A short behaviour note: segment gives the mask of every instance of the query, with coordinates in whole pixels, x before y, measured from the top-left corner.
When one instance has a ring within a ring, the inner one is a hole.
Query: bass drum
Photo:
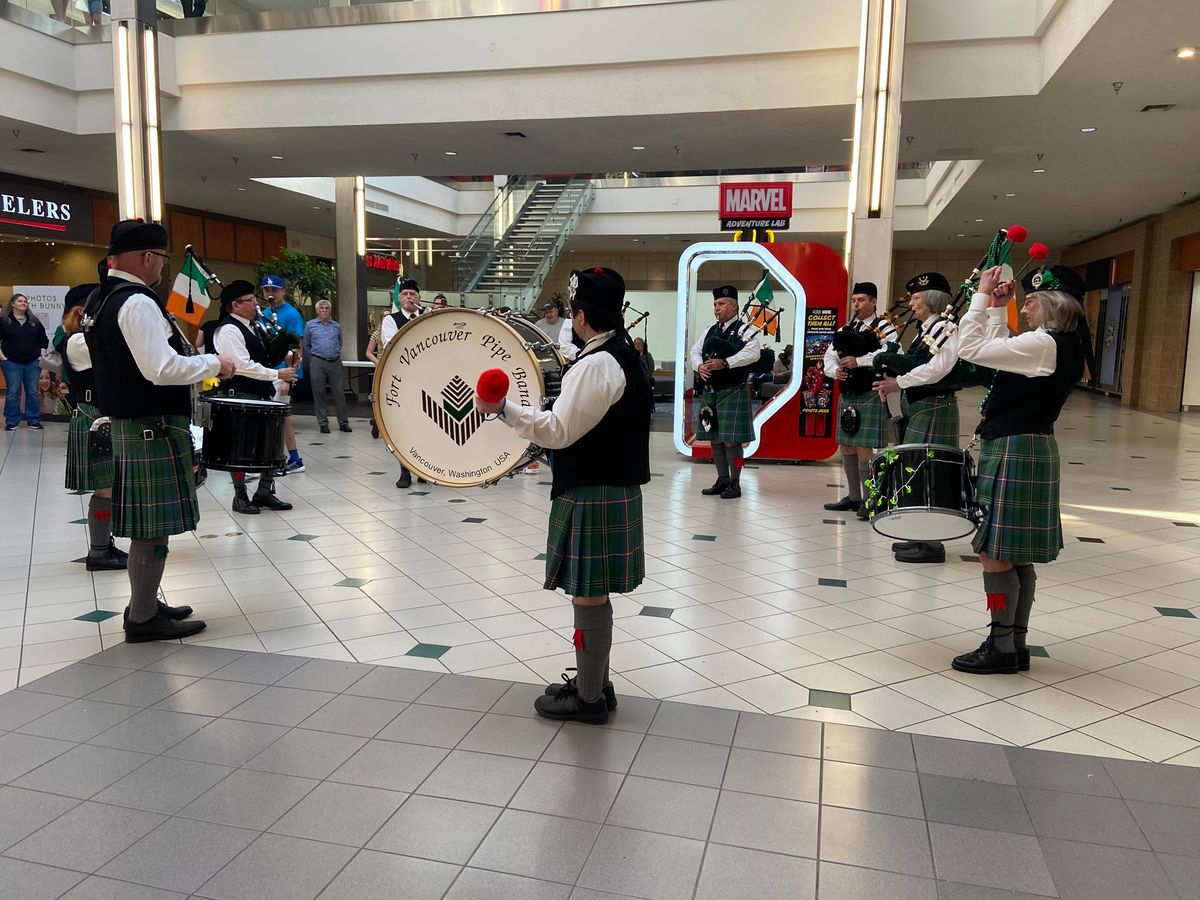
[[[948,541],[970,536],[977,527],[978,511],[975,501],[975,478],[972,458],[966,450],[943,445],[909,444],[889,448],[872,459],[866,504],[874,530],[889,538],[914,541]]]
[[[466,487],[490,484],[528,464],[541,449],[520,438],[511,428],[499,421],[486,421],[474,404],[474,389],[481,372],[498,367],[509,375],[508,400],[542,410],[559,394],[564,361],[555,343],[534,325],[518,317],[464,309],[440,309],[411,320],[398,331],[380,356],[373,383],[373,414],[386,446],[406,468],[427,481],[444,486]]]

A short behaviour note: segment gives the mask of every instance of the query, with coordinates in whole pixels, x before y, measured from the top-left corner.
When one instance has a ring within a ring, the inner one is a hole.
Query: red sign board
[[[364,258],[365,268],[395,272],[399,273],[400,269],[399,260],[393,257],[373,254],[367,254]]]
[[[792,214],[792,182],[740,182],[720,184],[719,213],[723,228],[727,230],[747,228],[786,229]]]

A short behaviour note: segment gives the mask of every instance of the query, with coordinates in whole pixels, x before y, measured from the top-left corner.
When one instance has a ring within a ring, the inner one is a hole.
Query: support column
[[[894,200],[900,133],[901,90],[904,65],[907,0],[863,0],[855,113],[853,153],[847,223],[846,260],[851,282],[872,281],[877,285],[885,309],[893,294],[891,282],[892,265]]]
[[[335,178],[335,236],[337,252],[336,267],[338,296],[333,315],[340,324],[343,332],[343,355],[351,359],[358,359],[366,345],[368,318],[365,261],[365,188],[362,177]]]
[[[138,218],[160,223],[164,216],[163,205],[159,97],[158,51],[155,0],[111,0],[112,19],[119,215],[123,219]]]

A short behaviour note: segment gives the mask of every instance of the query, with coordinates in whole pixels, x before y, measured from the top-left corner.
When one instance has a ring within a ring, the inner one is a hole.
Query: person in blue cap
[[[276,327],[295,335],[300,342],[303,338],[304,322],[302,314],[286,300],[285,281],[280,275],[267,274],[260,280],[260,290],[268,306],[260,315],[264,325],[269,329]],[[285,445],[288,451],[288,459],[275,475],[282,475],[304,472],[305,465],[299,453],[292,419],[289,415],[285,420]],[[289,367],[297,368],[297,381],[301,373],[302,352],[298,347],[289,354],[291,358],[281,361],[275,368],[281,369]],[[294,385],[277,379],[275,400],[290,404]]]

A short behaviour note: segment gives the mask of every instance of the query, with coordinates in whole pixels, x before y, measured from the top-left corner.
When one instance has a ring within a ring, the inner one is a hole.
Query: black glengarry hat
[[[1026,274],[1021,281],[1026,294],[1054,290],[1065,292],[1082,303],[1087,291],[1085,283],[1079,274],[1072,268],[1060,265],[1046,265]]]
[[[864,281],[866,282],[855,283],[851,292],[852,296],[860,294],[866,295],[874,299],[878,299],[878,291],[877,286],[874,282]]]
[[[248,294],[253,295],[255,289],[251,282],[244,280],[235,280],[222,287],[220,298],[220,305],[223,310],[227,309],[232,302]]]
[[[74,307],[84,305],[91,293],[100,286],[96,283],[87,283],[75,286],[69,289],[65,296],[64,308],[63,311],[64,315]]]
[[[148,223],[140,219],[121,220],[113,226],[107,251],[107,256],[115,256],[126,252],[150,250],[167,250],[169,243],[166,228],[156,223]]]
[[[735,285],[723,285],[712,290],[714,299],[728,298],[736,302],[738,299],[738,291]]]
[[[399,282],[398,291],[408,290],[412,290],[419,293],[420,289],[418,284],[415,279],[407,278],[409,279],[404,279]]]
[[[928,290],[937,290],[949,293],[953,293],[949,282],[943,274],[936,272],[929,272],[915,276],[906,283],[906,290],[910,293],[922,292]]]
[[[571,271],[567,290],[571,305],[583,308],[587,318],[597,330],[616,328],[620,323],[626,285],[621,275],[614,270],[601,266],[588,269]]]

